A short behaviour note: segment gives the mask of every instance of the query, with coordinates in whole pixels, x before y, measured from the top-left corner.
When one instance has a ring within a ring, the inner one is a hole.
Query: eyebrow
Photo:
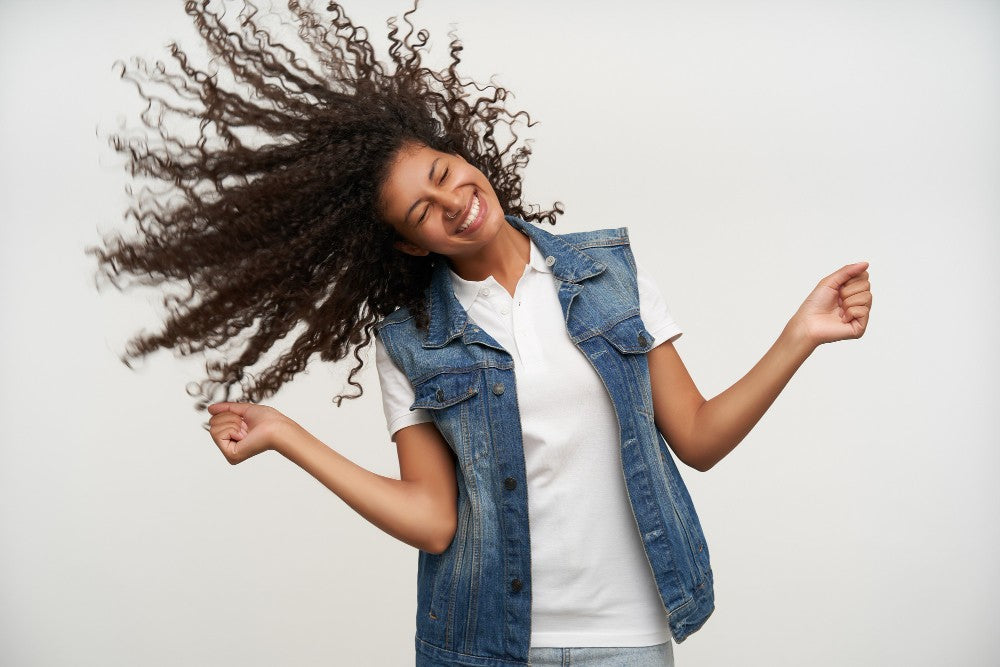
[[[439,157],[434,160],[431,165],[428,175],[428,180],[433,180],[433,176],[437,163],[441,158]],[[404,221],[409,219],[410,215],[420,202],[419,200],[410,207],[404,217]]]

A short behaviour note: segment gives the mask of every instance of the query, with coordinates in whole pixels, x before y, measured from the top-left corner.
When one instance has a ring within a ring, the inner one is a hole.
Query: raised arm
[[[866,329],[872,300],[866,261],[846,266],[822,280],[805,301],[764,356],[745,376],[719,395],[706,401],[695,385],[672,343],[663,343],[648,353],[655,423],[674,452],[682,462],[700,471],[707,471],[737,446],[764,414],[795,372],[818,345],[844,339],[861,337]]]
[[[450,449],[433,423],[421,423],[401,429],[395,434],[401,479],[382,476],[359,466],[334,450],[277,410],[261,405],[228,402],[209,405],[211,435],[229,462],[235,464],[269,448],[277,451],[314,477],[366,519],[390,535],[419,549],[432,553],[440,553],[449,547],[456,530],[457,520],[455,463]]]

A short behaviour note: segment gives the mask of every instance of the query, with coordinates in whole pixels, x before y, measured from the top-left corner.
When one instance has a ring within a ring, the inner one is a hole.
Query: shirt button
[[[510,312],[508,307],[507,306],[503,306],[501,309],[501,314],[506,315]]]
[[[490,295],[490,288],[486,287],[483,287],[480,292],[482,296],[487,297]]]
[[[546,265],[551,267],[555,263],[555,259],[554,257],[550,255],[545,258],[545,263]]]
[[[513,592],[517,592],[521,590],[523,585],[520,579],[515,578],[511,583],[511,588]]]
[[[504,481],[504,485],[507,490],[512,490],[516,489],[517,484],[516,480],[512,477],[507,477]]]
[[[494,384],[492,389],[494,394],[498,396],[503,394],[505,390],[504,383],[498,382]]]

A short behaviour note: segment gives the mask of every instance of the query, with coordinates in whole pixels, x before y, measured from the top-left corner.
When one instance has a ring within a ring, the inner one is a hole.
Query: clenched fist
[[[821,280],[817,286],[800,307],[790,322],[815,346],[825,343],[851,338],[860,338],[866,330],[872,303],[872,296],[867,262],[859,262],[845,266]]]
[[[236,464],[264,451],[275,448],[280,432],[290,424],[297,424],[277,410],[267,406],[250,403],[236,402],[222,402],[209,405],[207,409],[212,416],[209,421],[209,430],[214,441],[231,464]]]

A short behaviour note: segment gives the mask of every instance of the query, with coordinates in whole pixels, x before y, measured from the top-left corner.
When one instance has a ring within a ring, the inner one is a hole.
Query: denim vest
[[[378,334],[392,360],[408,376],[416,395],[411,409],[426,409],[456,456],[458,529],[450,546],[441,555],[419,551],[416,629],[417,665],[525,666],[530,648],[531,578],[527,485],[512,357],[468,316],[454,294],[447,267],[442,262],[433,273],[428,293],[429,330],[419,331],[407,309],[399,309],[378,323]],[[655,425],[646,353],[654,344],[640,317],[636,271],[626,228],[554,235],[511,215],[507,222],[528,235],[546,258],[558,283],[558,295],[571,341],[593,365],[611,396],[619,423],[622,469],[633,514],[675,641],[680,642],[701,627],[714,609],[713,577],[701,524],[665,440]]]

